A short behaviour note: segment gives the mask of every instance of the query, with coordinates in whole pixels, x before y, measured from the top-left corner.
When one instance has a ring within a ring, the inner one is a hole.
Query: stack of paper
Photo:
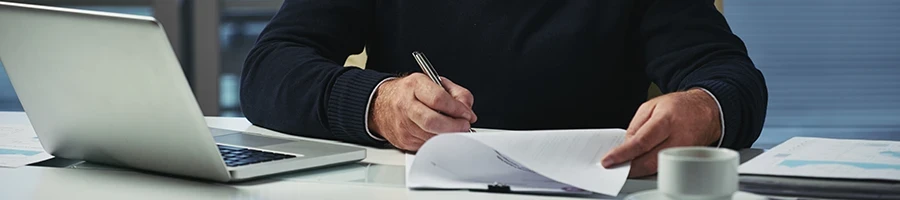
[[[35,133],[29,126],[17,125],[0,125],[0,167],[20,167],[25,165],[42,161],[52,158],[52,156],[45,152],[39,142]]]
[[[413,188],[472,189],[485,190],[495,186],[518,192],[543,192],[580,193],[593,192],[614,196],[618,194],[625,182],[630,169],[628,164],[609,169],[603,167],[598,163],[606,153],[623,142],[625,138],[625,129],[589,129],[587,130],[512,131],[447,134],[441,134],[427,141],[415,156],[407,156],[407,187]]]
[[[740,166],[739,171],[742,175],[740,179],[741,190],[763,194],[767,194],[783,196],[798,196],[837,199],[900,199],[900,142],[892,141],[860,140],[852,140],[800,137],[795,137],[760,155]]]
[[[900,142],[894,141],[856,140],[832,139],[803,137],[795,137],[762,154],[740,166],[739,171],[742,174],[770,175],[802,177],[853,179],[870,179],[900,181]]]

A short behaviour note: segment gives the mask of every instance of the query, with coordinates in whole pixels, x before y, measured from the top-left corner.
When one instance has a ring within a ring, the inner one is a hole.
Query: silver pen
[[[435,83],[442,88],[444,88],[441,82],[440,76],[438,74],[430,62],[424,54],[424,53],[417,51],[413,51],[412,55],[420,67],[423,72],[424,73]],[[470,128],[468,132],[476,132],[474,129]]]

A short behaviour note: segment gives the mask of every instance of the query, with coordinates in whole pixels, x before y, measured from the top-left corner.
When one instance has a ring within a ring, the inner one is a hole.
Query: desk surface
[[[587,197],[570,197],[512,194],[503,194],[454,190],[432,191],[408,190],[404,185],[404,155],[397,150],[366,148],[368,154],[363,163],[279,175],[256,181],[236,184],[220,184],[173,178],[118,168],[92,166],[88,164],[77,165],[73,168],[61,168],[28,166],[14,169],[0,168],[0,199],[192,199],[368,199],[467,199],[471,200],[484,199],[582,199]],[[253,126],[245,119],[239,118],[207,117],[207,122],[210,127],[260,133],[277,137],[294,137]],[[655,180],[628,180],[619,198],[634,192],[655,188]],[[20,112],[0,112],[0,124],[29,124],[26,115]],[[307,139],[326,142],[337,143],[332,141]],[[605,198],[602,196],[592,196],[589,198]]]

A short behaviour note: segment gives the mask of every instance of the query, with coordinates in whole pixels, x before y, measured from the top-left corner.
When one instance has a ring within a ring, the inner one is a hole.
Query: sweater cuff
[[[378,89],[383,83],[396,78],[392,77],[390,77],[382,80],[377,84],[376,85],[372,91],[369,97],[366,112],[365,110],[366,115],[366,119],[364,120],[367,134],[372,138],[378,141],[386,141],[386,139],[376,135],[376,134],[371,133],[373,132],[368,128],[368,118],[370,115],[370,110],[368,109],[372,108],[374,102],[373,101],[376,93]]]
[[[722,143],[725,135],[725,118],[723,113],[721,104],[716,96],[706,88],[699,87],[700,89],[701,90],[708,94],[715,101],[717,105],[717,109],[720,117],[720,137],[716,143],[717,143],[716,148],[718,148],[722,147]]]
[[[368,129],[366,122],[369,97],[379,83],[385,79],[391,77],[391,74],[377,72],[373,70],[363,70],[354,68],[348,70],[337,78],[330,92],[327,104],[327,117],[329,129],[335,137],[348,142],[371,146],[386,147],[388,143],[384,141],[378,141],[368,135]]]
[[[689,85],[688,88],[699,87],[708,91],[717,101],[720,108],[720,112],[723,130],[724,131],[723,135],[718,143],[720,147],[736,148],[734,146],[740,132],[741,115],[742,115],[739,103],[739,99],[737,96],[737,92],[734,87],[722,81],[714,80],[708,80],[706,81],[702,81]]]

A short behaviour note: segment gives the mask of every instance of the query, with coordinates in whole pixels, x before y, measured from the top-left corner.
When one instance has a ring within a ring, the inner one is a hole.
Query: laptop
[[[245,180],[285,172],[360,161],[366,157],[365,148],[315,141],[268,137],[260,134],[223,130],[212,130],[208,127],[181,67],[161,25],[149,17],[0,2],[0,58],[25,111],[45,150],[54,156],[125,167],[185,177],[224,182]]]

